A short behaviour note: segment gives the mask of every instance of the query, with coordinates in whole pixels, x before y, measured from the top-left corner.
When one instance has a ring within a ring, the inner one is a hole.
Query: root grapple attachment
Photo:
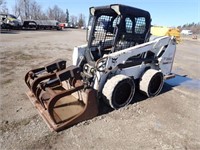
[[[81,79],[81,74],[80,76],[81,71],[79,67],[73,66],[66,67],[66,61],[61,60],[57,60],[43,67],[29,71],[25,77],[25,81],[30,90],[27,94],[32,103],[36,107],[40,114],[51,129],[56,131],[60,131],[80,122],[95,117],[98,113],[98,108],[96,96],[97,94],[94,89],[86,89],[84,83]]]

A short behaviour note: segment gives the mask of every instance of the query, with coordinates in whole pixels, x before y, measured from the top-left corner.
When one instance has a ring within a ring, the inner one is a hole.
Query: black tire
[[[123,107],[129,104],[132,100],[135,93],[135,86],[134,82],[130,77],[123,75],[117,75],[113,77],[112,78],[107,80],[102,91],[103,97],[105,102],[110,105],[113,109],[117,109],[121,107]]]
[[[141,90],[143,94],[144,93],[149,97],[153,97],[157,95],[161,92],[164,82],[164,78],[163,73],[154,69],[150,69],[146,71],[142,77],[141,81],[140,82],[140,92]]]

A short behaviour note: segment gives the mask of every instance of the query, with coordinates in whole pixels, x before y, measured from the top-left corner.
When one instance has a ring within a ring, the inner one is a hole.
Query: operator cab
[[[149,12],[136,8],[117,4],[107,6],[99,7],[91,7],[90,10],[90,19],[89,19],[87,36],[88,44],[88,55],[90,55],[89,61],[95,61],[104,56],[104,54],[108,54],[134,46],[138,44],[141,44],[148,41],[150,36],[150,32],[151,20]],[[87,60],[87,55],[86,58]]]

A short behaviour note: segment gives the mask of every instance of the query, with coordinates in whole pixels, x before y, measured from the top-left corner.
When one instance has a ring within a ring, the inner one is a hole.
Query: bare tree
[[[8,7],[7,9],[5,0],[0,0],[0,13],[8,13]]]
[[[16,3],[14,7],[14,12],[17,17],[19,17],[19,16],[23,19],[35,19],[35,20],[39,19],[48,20],[46,19],[56,20],[60,22],[65,22],[67,17],[68,13],[66,13],[60,8],[56,5],[51,8],[50,6],[47,11],[44,13],[41,6],[35,1],[37,0],[16,0]],[[77,23],[77,18],[76,16],[72,16],[71,19],[73,21],[71,21],[75,26]],[[83,16],[83,14],[81,18],[85,18]],[[1,1],[3,0],[0,0]]]
[[[34,0],[17,0],[14,7],[14,12],[16,16],[20,16],[23,19],[40,19],[42,15],[42,13],[43,13],[40,5]]]
[[[21,1],[17,1],[14,6],[13,9],[14,15],[18,17],[20,17],[18,16],[22,17],[23,11],[23,9],[19,6],[21,5]]]
[[[27,17],[25,16],[28,14],[24,13],[28,11],[26,10],[25,9],[25,1],[23,0],[16,0],[16,2],[14,8],[14,13],[18,18],[19,16],[23,19]]]
[[[24,9],[25,17],[27,20],[30,16],[30,6],[31,0],[23,0],[24,4]]]
[[[0,7],[4,2],[4,0],[0,0]]]
[[[78,23],[79,28],[83,26],[85,26],[85,18],[84,14],[81,13],[79,16]]]
[[[66,15],[62,9],[61,9],[56,5],[52,8],[48,8],[47,13],[48,18],[51,19],[56,20],[60,22],[65,22],[66,18]]]
[[[73,15],[71,15],[70,18],[70,23],[74,26],[78,25],[77,24],[77,17]]]
[[[30,12],[29,16],[31,16],[31,19],[37,19],[35,20],[40,19],[44,18],[43,17],[43,13],[40,5],[35,1],[34,1],[30,3],[30,9],[29,14]]]
[[[52,8],[49,7],[46,13],[49,20],[50,19],[54,19],[53,11]]]

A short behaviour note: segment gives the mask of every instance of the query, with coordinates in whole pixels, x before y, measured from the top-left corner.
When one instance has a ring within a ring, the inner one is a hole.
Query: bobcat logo
[[[112,63],[116,63],[118,58],[112,58]]]

